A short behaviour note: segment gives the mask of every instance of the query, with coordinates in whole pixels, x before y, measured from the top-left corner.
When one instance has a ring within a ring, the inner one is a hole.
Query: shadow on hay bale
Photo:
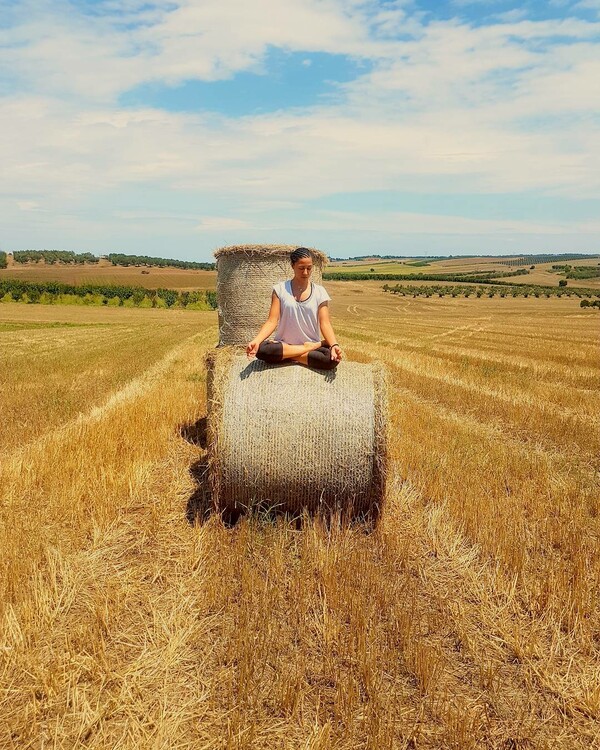
[[[291,367],[299,367],[296,363],[289,361],[284,361],[278,364],[269,364],[259,360],[255,359],[247,364],[239,373],[240,382],[246,380],[254,375],[258,376],[266,370],[273,370]],[[310,370],[315,377],[324,379],[325,381],[332,382],[336,377],[336,369],[332,370]]]
[[[377,519],[384,503],[387,477],[387,394],[385,372],[381,365],[346,362],[335,371],[319,372],[295,364],[269,365],[256,360],[250,363],[230,347],[210,353],[207,358],[207,439],[208,463],[206,473],[212,502],[217,512],[252,512],[281,514],[296,517],[305,513],[352,519]]]

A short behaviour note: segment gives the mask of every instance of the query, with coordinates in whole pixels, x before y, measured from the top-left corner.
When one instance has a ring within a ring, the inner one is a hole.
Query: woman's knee
[[[332,370],[336,368],[339,363],[331,358],[330,349],[323,347],[322,348],[309,352],[307,360],[309,366],[315,369],[326,370]]]
[[[260,345],[256,354],[256,358],[270,364],[280,363],[283,358],[283,346],[281,342],[277,342],[263,341]]]

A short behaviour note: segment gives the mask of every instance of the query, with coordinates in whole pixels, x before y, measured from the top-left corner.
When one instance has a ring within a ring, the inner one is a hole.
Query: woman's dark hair
[[[298,247],[290,254],[290,258],[292,266],[298,261],[302,258],[312,258],[310,251],[306,248],[302,247]]]

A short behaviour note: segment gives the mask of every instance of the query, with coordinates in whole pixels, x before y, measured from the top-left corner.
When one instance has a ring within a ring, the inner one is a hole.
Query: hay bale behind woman
[[[279,245],[241,245],[221,248],[214,253],[217,263],[217,300],[219,320],[219,346],[232,345],[245,346],[253,337],[264,321],[269,311],[272,289],[273,285],[289,278],[291,269],[290,262],[290,254],[297,246]],[[327,261],[327,255],[315,249],[309,248],[313,261],[313,280],[319,284],[322,279],[322,271]]]

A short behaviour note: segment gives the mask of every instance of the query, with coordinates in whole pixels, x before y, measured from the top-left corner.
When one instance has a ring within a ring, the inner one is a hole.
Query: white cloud
[[[21,200],[16,202],[17,207],[22,211],[39,211],[43,210],[37,202],[32,200]]]
[[[85,100],[108,102],[119,94],[143,82],[156,81],[173,84],[190,79],[215,80],[227,78],[242,70],[260,71],[264,56],[271,45],[286,49],[372,57],[386,56],[393,47],[388,41],[371,38],[371,7],[376,1],[356,3],[340,0],[260,0],[249,3],[244,0],[187,0],[159,5],[131,17],[139,23],[133,27],[124,23],[123,11],[130,13],[136,4],[116,2],[104,5],[111,13],[95,16],[76,14],[71,6],[30,2],[22,5],[18,27],[0,31],[0,64],[36,92],[74,95]],[[402,11],[391,9],[386,15],[403,18]]]
[[[203,217],[199,224],[194,228],[198,231],[215,232],[243,229],[248,229],[251,225],[246,221],[230,217],[213,216],[211,217]]]
[[[574,232],[581,234],[598,234],[600,230],[600,222],[537,222],[518,220],[499,220],[479,219],[457,216],[408,212],[389,212],[376,215],[378,231],[382,231],[390,235],[438,235],[461,236],[544,235],[549,236]],[[374,216],[362,217],[351,213],[327,211],[323,213],[323,219],[311,224],[310,229],[332,229],[339,226],[356,231],[367,231],[372,228]]]
[[[419,15],[408,15],[402,2],[380,8],[376,3],[335,0],[258,0],[254,3],[187,0],[146,5],[142,0],[114,0],[96,17],[78,15],[67,5],[33,3],[21,6],[17,28],[0,30],[0,60],[6,80],[19,80],[21,93],[0,98],[0,163],[4,166],[0,194],[11,198],[23,212],[49,205],[64,223],[81,201],[118,190],[142,191],[146,185],[171,191],[172,201],[159,215],[165,226],[177,222],[201,233],[237,232],[268,226],[281,232],[286,226],[272,217],[328,194],[388,190],[423,192],[501,193],[530,190],[579,198],[600,197],[600,67],[597,42],[600,26],[573,18],[536,22],[510,17],[507,22],[475,27],[459,20],[422,23]],[[235,119],[209,114],[180,114],[148,108],[121,110],[115,100],[119,93],[144,81],[178,82],[188,78],[221,79],[241,70],[259,70],[270,45],[309,53],[323,51],[371,59],[373,70],[341,88],[338,103]],[[439,227],[442,232],[537,233],[571,231],[554,223],[473,223],[458,217],[455,224],[402,214],[382,223],[391,234],[398,225]],[[202,196],[231,196],[243,217],[211,214],[199,220],[197,211],[176,211],[178,196],[194,196],[202,206]],[[110,215],[143,231],[150,216],[120,208]],[[328,216],[325,227],[348,226],[348,215]],[[365,232],[374,215],[357,214]]]
[[[577,9],[591,10],[595,10],[600,12],[600,0],[580,0],[579,2],[575,3],[573,7]]]

